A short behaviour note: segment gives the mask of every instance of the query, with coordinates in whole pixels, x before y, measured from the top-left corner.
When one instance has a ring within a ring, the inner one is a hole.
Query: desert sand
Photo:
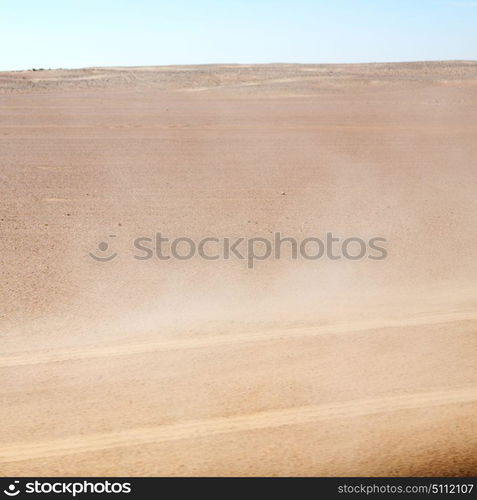
[[[0,257],[2,284],[0,302],[0,475],[167,475],[336,476],[477,475],[477,267],[475,263],[477,206],[477,62],[450,62],[344,65],[235,65],[27,71],[0,73]],[[266,259],[251,269],[241,260],[136,260],[131,254],[131,241],[138,236],[152,236],[158,231],[170,237],[268,237],[275,232],[301,239],[332,233],[345,237],[385,237],[388,256],[385,260]],[[88,255],[104,241],[118,256],[109,262],[97,262]]]

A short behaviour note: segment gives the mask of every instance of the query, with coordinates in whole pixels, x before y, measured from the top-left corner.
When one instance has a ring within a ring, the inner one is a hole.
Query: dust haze
[[[477,267],[475,263],[477,204],[477,62],[454,62],[341,65],[225,65],[0,72],[0,259],[2,281],[0,319],[0,474],[7,476],[265,475],[346,476],[477,475]],[[340,237],[386,238],[386,260],[270,259],[256,262],[252,270],[241,260],[137,260],[132,257],[132,240],[159,232],[171,237],[269,237],[275,232],[302,240],[332,232]],[[107,263],[91,259],[101,241],[119,255]]]

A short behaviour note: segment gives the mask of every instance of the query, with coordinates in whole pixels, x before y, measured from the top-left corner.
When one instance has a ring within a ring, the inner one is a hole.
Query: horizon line
[[[102,65],[74,67],[35,67],[19,69],[10,69],[0,70],[0,73],[22,72],[31,71],[48,71],[63,70],[67,71],[97,69],[113,69],[117,68],[124,69],[149,68],[191,67],[196,66],[261,66],[284,65],[309,66],[340,66],[373,65],[400,64],[418,64],[441,63],[477,63],[477,59],[430,59],[428,60],[411,60],[389,61],[372,61],[350,62],[325,63],[315,62],[311,63],[291,62],[281,61],[283,62],[249,63],[245,62],[241,63],[232,62],[210,63],[165,64],[127,65]]]

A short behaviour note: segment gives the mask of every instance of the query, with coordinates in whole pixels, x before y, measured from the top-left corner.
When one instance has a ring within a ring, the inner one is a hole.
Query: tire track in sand
[[[477,312],[452,312],[418,316],[402,319],[379,320],[296,328],[272,330],[267,330],[259,332],[193,337],[178,339],[159,340],[152,342],[130,343],[119,345],[89,346],[64,350],[56,350],[14,354],[0,357],[0,368],[16,366],[23,366],[68,361],[73,361],[131,355],[163,351],[192,349],[259,342],[273,341],[333,334],[349,334],[369,330],[451,323],[456,321],[477,320]]]
[[[4,463],[92,452],[111,449],[180,440],[201,438],[215,435],[260,430],[260,429],[309,424],[332,419],[349,418],[405,410],[420,409],[444,405],[477,402],[477,385],[444,390],[424,392],[370,399],[349,401],[323,405],[307,406],[201,420],[195,420],[144,428],[138,428],[121,431],[80,435],[46,441],[38,441],[15,443],[3,447],[0,451],[0,462]]]

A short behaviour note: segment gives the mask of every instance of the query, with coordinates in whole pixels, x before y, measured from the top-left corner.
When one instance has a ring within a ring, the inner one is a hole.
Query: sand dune
[[[453,62],[352,65],[225,65],[136,68],[98,68],[0,73],[0,253],[2,278],[0,320],[0,475],[475,475],[477,470],[477,269],[475,265],[477,84],[477,62]],[[272,238],[275,232],[300,240],[332,232],[340,237],[385,237],[388,256],[383,260],[293,259],[288,248],[281,257],[256,262],[253,270],[241,259],[136,260],[132,243],[136,237],[154,237],[157,231],[171,238]],[[101,241],[118,256],[107,263],[93,260]]]

